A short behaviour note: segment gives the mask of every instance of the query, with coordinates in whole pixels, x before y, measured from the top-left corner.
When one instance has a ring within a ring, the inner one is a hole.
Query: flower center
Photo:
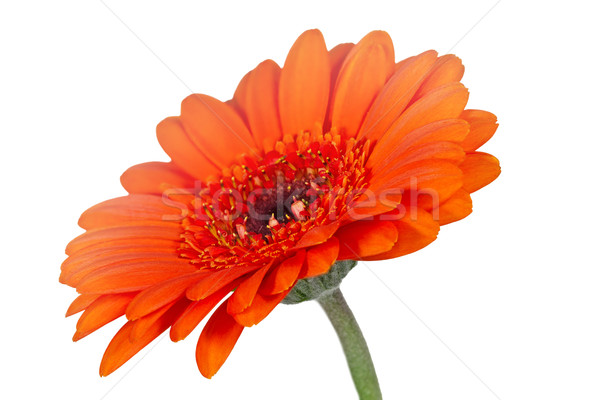
[[[321,177],[310,174],[306,174],[288,181],[283,173],[279,173],[276,177],[275,187],[258,189],[248,197],[248,212],[237,225],[238,234],[244,235],[244,232],[260,234],[264,236],[271,235],[271,229],[275,226],[286,223],[292,220],[301,221],[307,218],[310,214],[306,211],[314,204],[313,208],[318,205],[317,201],[327,181]]]
[[[185,257],[199,259],[212,265],[230,262],[236,257],[236,263],[242,262],[245,257],[264,257],[266,251],[273,257],[293,247],[295,242],[312,227],[333,222],[346,212],[365,185],[365,162],[368,143],[348,140],[341,149],[339,136],[328,134],[315,137],[307,133],[294,139],[289,136],[279,143],[259,161],[245,155],[243,161],[225,170],[222,179],[203,184],[196,200],[194,216],[185,222],[184,244],[180,254]]]

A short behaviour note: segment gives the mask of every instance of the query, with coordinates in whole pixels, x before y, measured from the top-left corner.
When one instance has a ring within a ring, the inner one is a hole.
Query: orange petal
[[[177,315],[181,315],[190,303],[189,299],[182,298],[177,301],[173,301],[144,316],[139,319],[136,319],[129,335],[129,339],[131,342],[135,342],[144,336],[144,333],[162,317],[168,312],[174,309],[179,310]]]
[[[393,165],[398,167],[423,160],[444,160],[455,164],[459,164],[464,160],[465,156],[464,150],[459,144],[450,142],[434,142],[420,145],[412,148],[401,156],[399,160],[395,163]]]
[[[415,130],[401,137],[388,148],[383,151],[375,151],[369,158],[367,164],[367,168],[371,169],[373,174],[377,174],[388,169],[390,164],[402,159],[405,154],[410,154],[413,148],[424,145],[437,142],[444,142],[461,143],[469,133],[469,124],[460,119],[448,119],[433,122]]]
[[[175,164],[191,176],[200,180],[204,180],[208,177],[219,173],[220,169],[215,166],[202,152],[193,142],[186,131],[183,127],[178,117],[169,117],[159,123],[156,129],[158,141],[163,149],[171,158]]]
[[[393,44],[388,34],[382,31],[374,31],[365,36],[350,52],[345,59],[336,83],[331,116],[332,122],[332,127],[339,129],[343,136],[347,138],[356,136],[366,114],[373,101],[394,69],[394,53]]]
[[[437,213],[438,223],[441,225],[445,225],[462,219],[469,215],[472,211],[472,201],[469,193],[465,189],[460,189],[440,206],[437,210],[433,210],[434,219]]]
[[[339,73],[346,58],[349,53],[355,45],[352,43],[342,43],[329,50],[329,61],[331,73],[330,78],[330,94],[333,95],[335,84],[339,75]]]
[[[432,91],[442,86],[460,81],[464,73],[464,67],[460,59],[454,55],[450,54],[439,57],[436,61],[430,72],[417,92],[414,97],[413,102],[421,98]]]
[[[174,242],[165,241],[165,246],[157,247],[152,247],[139,244],[123,246],[115,246],[108,251],[104,248],[91,248],[87,247],[75,253],[64,261],[61,266],[61,273],[69,275],[86,269],[98,264],[107,265],[111,263],[126,259],[142,258],[147,257],[153,257],[157,255],[165,255],[165,253],[174,253],[178,249]]]
[[[181,121],[191,140],[203,154],[217,166],[221,168],[229,167],[236,157],[243,154],[257,155],[256,145],[244,122],[232,107],[212,97],[201,94],[193,94],[184,99],[181,106]]]
[[[294,134],[312,129],[316,123],[323,124],[329,98],[330,76],[329,58],[323,37],[319,30],[309,30],[300,35],[290,50],[281,73],[279,93],[279,105],[283,134]]]
[[[111,293],[118,293],[143,290],[151,286],[195,271],[196,267],[190,264],[188,260],[181,259],[174,255],[170,261],[157,261],[135,262],[128,265],[124,263],[117,268],[97,271],[85,277],[77,287],[78,292],[91,294],[96,293],[104,294]]]
[[[70,305],[66,313],[65,317],[69,317],[82,311],[95,301],[100,295],[79,295]]]
[[[468,100],[468,91],[461,83],[455,83],[437,89],[429,93],[424,97],[413,104],[402,114],[377,143],[370,157],[379,158],[383,156],[379,153],[387,153],[388,149],[393,147],[395,142],[399,141],[402,137],[419,128],[436,121],[457,118],[463,110]]]
[[[171,241],[179,241],[181,232],[180,228],[173,224],[164,222],[144,223],[140,222],[105,228],[91,229],[71,241],[65,250],[66,254],[70,255],[87,247],[97,245],[97,248],[111,248],[116,244],[112,241],[128,241],[133,248],[137,242],[143,242],[147,244],[152,244],[154,239],[158,246],[162,246]],[[153,239],[145,242],[144,239]]]
[[[88,335],[103,326],[123,315],[130,301],[135,297],[136,293],[125,293],[121,294],[105,295],[100,297],[90,305],[80,317],[77,323],[76,328],[77,332],[73,338],[76,341]]]
[[[244,327],[236,322],[236,320],[229,315],[226,310],[226,305],[224,302],[213,314],[208,321],[201,334],[197,345],[196,354],[196,359],[198,367],[203,376],[210,379],[220,368],[227,359],[242,332]]]
[[[379,94],[369,110],[364,123],[358,136],[360,138],[365,136],[373,140],[380,138],[405,109],[413,97],[419,86],[434,63],[437,55],[435,51],[431,50],[423,53],[410,59],[400,67],[388,81]]]
[[[144,238],[133,240],[127,238],[120,240],[118,239],[105,242],[98,242],[81,248],[76,251],[68,251],[69,257],[65,260],[61,266],[61,271],[69,273],[69,270],[78,268],[84,264],[94,263],[94,259],[105,257],[111,257],[119,254],[123,255],[129,253],[168,252],[173,253],[180,247],[180,243],[173,240],[164,240],[149,238],[151,239]]]
[[[330,121],[331,119],[331,108],[333,103],[334,91],[338,76],[342,66],[348,54],[355,45],[352,43],[342,43],[329,50],[329,61],[331,73],[330,76],[330,85],[328,107],[327,115],[323,131],[328,132],[331,127]]]
[[[153,324],[146,329],[142,336],[133,341],[130,340],[131,336],[131,332],[136,322],[130,321],[125,324],[114,337],[109,344],[104,354],[100,367],[100,376],[106,376],[112,373],[167,329],[179,315],[184,310],[173,307]]]
[[[133,166],[128,169],[122,174],[120,179],[122,185],[128,193],[153,194],[161,195],[165,190],[173,188],[194,188],[194,179],[184,172],[172,162],[148,162]]]
[[[219,270],[211,273],[192,286],[187,289],[186,296],[191,300],[196,301],[201,300],[209,296],[235,280],[260,268],[260,265],[247,265],[245,266],[233,266],[229,268]]]
[[[462,145],[467,152],[471,152],[476,150],[489,140],[494,134],[498,126],[497,119],[495,115],[486,111],[478,110],[466,110],[461,113],[460,118],[468,122],[470,126],[470,130]]]
[[[470,193],[474,192],[489,184],[499,176],[500,172],[500,166],[497,158],[489,154],[481,152],[467,154],[464,162],[460,166],[463,172],[463,188]]]
[[[427,159],[418,161],[405,165],[391,168],[385,173],[379,174],[372,179],[370,189],[379,196],[383,194],[390,195],[402,194],[402,202],[406,204],[420,205],[424,208],[432,208],[444,202],[462,186],[463,176],[461,169],[457,166],[444,160]]]
[[[175,253],[178,247],[175,242],[169,241],[164,241],[164,246],[157,246],[141,245],[136,243],[123,246],[113,246],[108,252],[106,248],[97,248],[94,246],[84,248],[76,252],[65,260],[61,266],[61,272],[68,274],[74,273],[97,264],[107,264],[124,259],[141,258],[145,256],[165,255],[165,253]]]
[[[181,276],[171,280],[160,283],[141,292],[132,300],[127,309],[126,315],[129,320],[136,320],[162,307],[167,304],[172,303],[184,295],[186,289],[209,274],[203,271],[198,271],[187,275]]]
[[[136,252],[133,248],[131,253],[119,253],[113,254],[113,251],[108,252],[104,249],[104,254],[100,255],[97,259],[93,259],[83,263],[74,264],[61,272],[60,278],[60,282],[76,287],[88,276],[93,273],[102,270],[117,269],[123,267],[139,262],[154,261],[163,261],[170,262],[173,256],[172,252]]]
[[[250,306],[240,313],[234,314],[233,316],[237,322],[246,327],[250,327],[260,322],[269,315],[272,310],[285,298],[291,289],[275,295],[265,295],[259,292],[257,293]]]
[[[294,249],[300,249],[311,246],[326,242],[335,233],[339,226],[340,225],[336,222],[326,225],[322,225],[314,227],[307,231],[297,243]]]
[[[412,63],[417,56],[412,56],[400,61],[395,64],[395,71],[401,70],[401,69],[405,68],[408,64]],[[436,54],[437,56],[437,51]]]
[[[394,245],[398,238],[398,234],[394,224],[388,221],[358,221],[340,228],[336,234],[336,236],[340,243],[339,250],[338,259],[343,260],[350,259],[355,260],[389,251]]]
[[[237,287],[228,300],[228,313],[233,314],[239,313],[246,309],[252,303],[263,280],[266,274],[270,269],[273,263],[270,263],[257,271],[250,277],[246,279]]]
[[[274,295],[282,292],[290,288],[295,284],[305,259],[307,251],[301,250],[294,255],[284,260],[277,266],[271,270],[264,280],[261,289],[261,293],[268,295]]]
[[[399,144],[400,149],[406,150],[410,147],[416,146],[429,143],[444,141],[456,143],[461,143],[468,134],[469,132],[469,125],[463,119],[443,119],[428,124],[422,127],[416,129],[405,135],[400,139]]]
[[[159,221],[177,223],[182,219],[182,211],[169,206],[165,204],[160,196],[145,194],[135,194],[127,196],[111,199],[98,204],[85,211],[81,216],[78,222],[81,227],[87,230],[92,229],[121,225],[125,223],[137,221]]]
[[[242,119],[247,122],[246,112],[247,104],[247,100],[248,86],[249,78],[252,72],[251,70],[250,72],[246,73],[240,81],[235,91],[232,99],[226,103],[235,110]]]
[[[426,246],[435,240],[439,231],[439,224],[435,221],[430,213],[419,208],[415,207],[407,212],[401,220],[392,221],[397,229],[397,235],[398,239],[391,250],[387,252],[363,258],[366,260],[381,260],[399,257],[419,250]]]
[[[375,192],[371,189],[367,189],[354,201],[350,205],[347,212],[340,218],[340,222],[344,225],[357,221],[365,219],[372,219],[376,216],[393,210],[398,207],[402,197],[402,191],[397,191],[393,190],[388,192]]]
[[[309,278],[327,273],[332,265],[334,264],[337,259],[339,251],[339,242],[336,237],[332,237],[327,242],[313,247],[307,250],[306,257],[305,268],[302,272],[300,279]]]
[[[245,110],[250,128],[255,141],[261,149],[267,152],[273,149],[276,141],[280,140],[282,137],[281,125],[279,117],[278,103],[279,83],[281,73],[281,69],[273,60],[266,60],[257,66],[251,73],[248,79],[248,86],[246,95]]]
[[[170,339],[175,342],[185,339],[193,330],[230,291],[232,287],[226,287],[200,301],[192,302],[172,326],[170,332]]]

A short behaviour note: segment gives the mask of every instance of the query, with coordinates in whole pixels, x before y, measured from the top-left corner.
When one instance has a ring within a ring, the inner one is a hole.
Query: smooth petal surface
[[[145,255],[154,255],[166,253],[174,253],[177,249],[177,242],[170,240],[156,241],[157,245],[153,239],[148,242],[144,239],[139,239],[129,245],[118,245],[111,247],[109,252],[105,247],[99,245],[93,245],[87,246],[75,252],[62,263],[61,268],[64,272],[75,272],[81,268],[85,268],[97,262],[103,264],[107,264],[111,262],[142,257]]]
[[[425,160],[444,160],[456,165],[457,165],[463,161],[465,157],[465,152],[461,145],[457,143],[442,141],[437,142],[427,143],[414,146],[406,152],[401,154],[397,161],[393,163],[393,168],[400,168],[405,165]]]
[[[77,331],[73,339],[75,341],[79,340],[103,326],[123,315],[129,303],[137,293],[124,293],[118,294],[101,296],[90,305],[86,309],[79,319],[76,326]]]
[[[198,367],[203,376],[210,379],[221,367],[229,355],[242,332],[244,327],[236,322],[226,311],[226,303],[223,303],[214,313],[209,320],[201,333],[196,350],[196,359]]]
[[[212,97],[201,94],[193,94],[184,99],[181,106],[181,115],[180,119],[191,140],[201,152],[219,168],[225,168],[242,154],[258,155],[256,145],[244,122],[232,107]]]
[[[272,262],[253,273],[252,276],[246,279],[237,287],[228,300],[228,307],[227,309],[230,314],[240,313],[251,305],[267,272],[271,269]]]
[[[308,278],[327,273],[338,257],[339,251],[339,240],[335,237],[333,237],[324,243],[313,247],[308,250],[306,254],[305,268],[300,279]]]
[[[279,96],[279,82],[281,73],[281,69],[273,60],[266,60],[257,66],[251,73],[248,78],[245,106],[244,108],[253,137],[259,148],[266,152],[272,150],[276,141],[283,137],[279,115],[279,108],[278,104]]]
[[[102,270],[97,271],[85,277],[77,287],[79,293],[98,294],[118,293],[143,290],[149,287],[163,282],[196,271],[195,267],[185,260],[174,255],[169,259],[165,259],[161,261],[154,260],[150,260],[143,262],[124,263],[117,268]]]
[[[437,59],[433,67],[415,95],[413,101],[416,101],[432,91],[438,88],[451,83],[459,82],[464,74],[464,67],[460,59],[454,55],[450,54],[441,56]]]
[[[187,288],[207,275],[207,272],[198,271],[190,274],[181,276],[174,279],[163,282],[139,293],[131,302],[128,306],[126,315],[129,320],[136,320],[166,305],[175,301],[183,296]]]
[[[70,305],[66,313],[65,318],[76,314],[84,310],[97,299],[101,295],[93,295],[85,294],[83,295],[79,295]]]
[[[159,319],[146,329],[142,336],[133,341],[131,339],[131,333],[136,323],[132,321],[127,322],[112,339],[105,352],[100,365],[100,375],[105,376],[109,375],[131,358],[168,328],[183,310],[173,308],[159,318]]]
[[[289,292],[289,289],[283,292],[275,295],[265,295],[259,292],[256,295],[251,305],[244,310],[243,312],[234,314],[233,315],[237,322],[244,326],[249,327],[257,324],[267,317]]]
[[[82,214],[78,222],[81,227],[87,230],[91,229],[108,227],[122,225],[126,223],[138,221],[151,221],[170,222],[177,225],[182,216],[182,210],[165,205],[161,197],[155,195],[141,194],[135,194],[105,201],[94,206],[89,209]]]
[[[351,204],[347,213],[342,217],[341,221],[343,225],[349,224],[355,221],[366,219],[372,219],[378,215],[389,212],[397,208],[400,204],[404,191],[392,188],[391,190],[383,189],[376,192],[370,189],[366,191]]]
[[[230,291],[231,288],[226,287],[200,301],[196,301],[192,302],[175,322],[172,326],[170,332],[170,339],[175,342],[185,339],[194,329],[210,312]]]
[[[475,152],[467,155],[464,162],[460,166],[464,175],[463,182],[463,188],[470,193],[474,192],[489,184],[499,176],[500,172],[500,166],[497,158],[489,154],[481,152]]]
[[[388,148],[387,151],[378,151],[373,153],[369,158],[366,166],[376,174],[386,171],[390,164],[406,164],[404,156],[410,153],[413,148],[430,143],[443,142],[462,143],[469,133],[469,123],[460,119],[448,119],[433,122],[415,130],[401,137]]]
[[[191,176],[198,179],[202,180],[219,173],[219,168],[208,159],[194,143],[184,128],[178,117],[169,117],[159,123],[156,129],[158,141],[164,150],[171,158],[175,164]]]
[[[295,247],[295,249],[300,249],[312,246],[326,242],[335,233],[339,226],[340,225],[336,222],[330,224],[318,226],[313,228],[306,233],[298,242]]]
[[[294,134],[312,129],[316,123],[323,125],[329,97],[330,73],[329,58],[323,36],[319,30],[310,30],[305,32],[296,40],[287,57],[281,75],[279,94],[279,105],[283,134]]]
[[[331,130],[331,114],[335,89],[335,85],[340,71],[345,59],[354,46],[354,43],[342,43],[329,50],[329,63],[331,72],[330,77],[330,86],[327,116],[324,127],[324,132]]]
[[[433,207],[444,202],[463,185],[463,172],[459,167],[452,163],[443,160],[427,159],[394,168],[390,168],[388,172],[380,175],[373,179],[370,188],[373,192],[378,194],[385,193],[389,195],[396,194],[402,194],[402,201],[413,205],[417,202],[425,208]]]
[[[134,325],[130,333],[130,341],[134,342],[138,340],[143,337],[146,331],[175,306],[176,302],[173,301],[138,319],[134,320]],[[182,299],[182,301],[186,301],[188,305],[190,303],[186,299]]]
[[[59,280],[63,283],[76,287],[83,278],[93,272],[103,269],[115,268],[124,263],[139,261],[142,262],[157,258],[162,260],[166,257],[171,257],[175,249],[170,247],[162,248],[143,248],[130,247],[123,249],[112,249],[109,251],[102,249],[96,251],[92,251],[87,254],[77,254],[70,257],[64,262]]]
[[[194,187],[194,179],[177,166],[172,162],[167,163],[163,162],[146,162],[148,163],[139,164],[129,168],[121,176],[121,184],[129,194],[153,194],[162,195],[166,190],[176,188],[188,189]]]
[[[340,241],[338,260],[345,260],[349,259],[356,260],[382,253],[390,250],[398,239],[398,234],[395,225],[388,221],[360,221],[341,227],[336,234],[336,238]]]
[[[367,260],[381,260],[394,258],[409,254],[421,249],[431,243],[435,240],[439,231],[439,225],[430,213],[417,207],[410,208],[401,220],[392,221],[397,231],[397,240],[394,245],[389,251],[372,256],[368,256],[363,259]]]
[[[468,91],[462,84],[457,83],[444,86],[431,92],[410,106],[393,124],[377,143],[371,156],[377,158],[382,157],[379,153],[384,152],[404,136],[415,130],[428,124],[440,120],[457,118],[464,109],[468,99]]]
[[[150,246],[154,243],[158,246],[167,245],[171,242],[180,240],[181,228],[168,222],[145,222],[139,221],[106,228],[91,229],[71,241],[67,246],[65,251],[67,255],[71,255],[86,248],[94,246],[94,249],[105,248],[111,248],[123,241],[125,241],[133,245],[137,243],[143,243]]]
[[[336,82],[331,115],[332,127],[337,128],[345,138],[355,137],[370,106],[377,95],[394,69],[394,52],[392,40],[387,33],[380,31],[374,31],[363,38],[349,53],[345,59]]]
[[[468,122],[470,126],[470,130],[469,133],[462,143],[463,148],[468,152],[472,152],[476,150],[488,141],[494,134],[498,126],[496,116],[490,112],[479,110],[466,110],[461,113],[460,118]]]
[[[261,292],[267,295],[274,295],[282,292],[290,288],[295,283],[304,262],[306,255],[306,251],[300,250],[294,255],[284,260],[277,266],[271,270],[265,279],[261,287]]]
[[[472,200],[469,193],[465,189],[460,189],[440,206],[437,210],[433,210],[434,219],[437,212],[438,223],[441,225],[445,225],[462,219],[472,213]]]
[[[232,99],[226,103],[236,111],[240,117],[247,123],[246,109],[247,105],[248,97],[248,84],[250,76],[253,71],[250,71],[241,79],[237,86]]]
[[[387,82],[377,97],[372,106],[369,110],[364,123],[358,136],[358,138],[366,137],[373,140],[376,140],[381,137],[406,108],[434,63],[437,55],[436,51],[428,51],[412,58],[395,71],[393,75]]]
[[[204,299],[237,279],[260,268],[258,265],[251,265],[247,266],[233,266],[229,268],[210,273],[196,284],[188,288],[185,295],[191,300],[196,301]]]

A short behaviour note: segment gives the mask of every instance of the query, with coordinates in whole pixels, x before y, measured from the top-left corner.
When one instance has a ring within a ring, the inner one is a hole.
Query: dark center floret
[[[309,180],[295,180],[291,182],[287,182],[281,177],[274,188],[262,188],[248,198],[249,203],[245,226],[246,231],[266,236],[271,234],[271,227],[278,224],[284,224],[291,220],[303,220],[304,216],[303,211],[308,208],[318,197],[315,187],[319,186],[324,181],[320,178]]]

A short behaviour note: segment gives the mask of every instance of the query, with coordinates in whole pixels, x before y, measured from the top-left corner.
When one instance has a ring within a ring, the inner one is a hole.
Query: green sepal
[[[325,293],[334,290],[339,287],[342,281],[350,271],[353,268],[357,265],[357,261],[353,260],[336,261],[331,267],[329,271],[325,274],[310,278],[299,280],[294,287],[283,300],[282,303],[287,304],[295,304],[310,300],[315,300]]]

